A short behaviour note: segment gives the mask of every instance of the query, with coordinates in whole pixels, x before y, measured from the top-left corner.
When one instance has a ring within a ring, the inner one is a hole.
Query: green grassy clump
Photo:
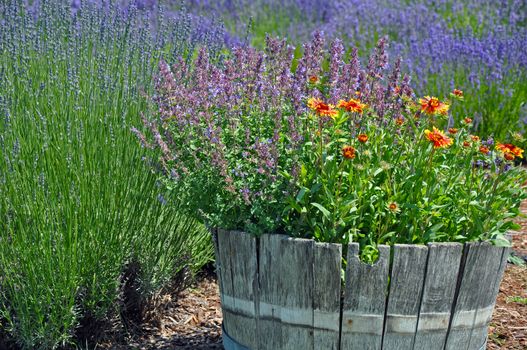
[[[0,5],[0,23],[5,23],[0,38],[0,329],[24,349],[49,349],[72,344],[80,321],[84,316],[102,320],[119,314],[117,299],[122,291],[121,281],[126,266],[136,261],[139,266],[139,293],[146,300],[170,284],[175,274],[185,268],[195,271],[212,259],[212,248],[208,231],[194,219],[180,213],[177,200],[166,193],[148,162],[150,157],[130,129],[140,123],[140,115],[148,110],[152,79],[161,51],[145,29],[137,24],[139,17],[114,15],[92,8],[77,18],[79,22],[74,24],[68,7],[55,2],[42,5],[39,20],[34,20],[17,1]]]

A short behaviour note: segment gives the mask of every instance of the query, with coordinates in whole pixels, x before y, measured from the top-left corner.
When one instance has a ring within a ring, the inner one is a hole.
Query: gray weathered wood
[[[342,257],[342,246],[339,244],[315,243],[314,250],[314,292],[313,299],[314,314],[313,318],[314,322],[314,350],[335,350],[339,349],[340,304],[341,302],[341,279]]]
[[[258,350],[256,319],[256,306],[258,302],[258,285],[256,244],[256,240],[254,236],[242,232],[232,231],[223,231],[219,230],[218,234],[221,238],[219,244],[220,254],[224,254],[221,262],[223,266],[222,273],[223,280],[222,285],[224,291],[223,300],[224,319],[226,315],[225,331],[240,344],[254,350]],[[226,279],[224,272],[228,270]]]
[[[288,238],[281,241],[282,279],[282,288],[280,296],[280,304],[283,308],[281,311],[282,333],[282,350],[313,349],[313,284],[314,240]]]
[[[424,246],[410,245],[394,245],[394,256],[391,276],[389,296],[387,304],[386,322],[383,341],[383,350],[389,350],[412,349],[415,336],[417,329],[417,324],[424,280],[428,251],[428,247]]]
[[[429,249],[427,268],[425,276],[425,282],[421,304],[415,341],[414,349],[439,350],[444,349],[450,317],[456,289],[459,269],[463,248],[462,244],[456,243],[432,243],[428,245]]]
[[[384,350],[388,349],[461,350],[480,350],[485,341],[488,326],[503,273],[506,266],[509,249],[492,246],[487,243],[469,243],[464,245],[449,243],[434,243],[427,246],[397,245],[393,248],[393,262],[390,270],[390,247],[379,246],[380,259],[372,266],[359,261],[359,244],[353,243],[348,246],[346,277],[343,300],[341,300],[341,263],[342,247],[336,244],[316,243],[312,240],[296,239],[281,235],[263,235],[258,239],[246,233],[218,230],[215,250],[217,258],[216,265],[223,309],[225,332],[237,343],[250,350],[339,349]]]
[[[228,231],[218,230],[217,235],[218,250],[219,254],[217,257],[217,267],[220,272],[220,284],[222,292],[221,300],[223,319],[223,325],[227,333],[235,332],[236,323],[234,320],[235,316],[233,316],[224,300],[230,297],[234,294],[233,291],[232,274],[230,254],[230,239]]]
[[[221,262],[222,257],[220,256],[219,247],[218,230],[216,229],[212,229],[210,230],[212,237],[213,245],[214,249],[215,259],[214,263],[216,275],[217,275],[218,286],[220,294],[220,301],[223,305],[222,301],[223,297],[223,290],[222,283],[223,279],[221,276],[222,269]]]
[[[446,346],[446,350],[465,350],[469,349],[474,328],[477,324],[482,323],[481,319],[487,319],[492,312],[492,309],[483,309],[488,297],[486,291],[493,288],[496,277],[499,263],[498,253],[501,259],[501,254],[488,243],[479,243],[475,242],[465,244],[464,251],[464,256],[463,272],[458,289],[458,295],[452,318]],[[483,345],[484,339],[482,339],[479,348]],[[478,342],[475,336],[473,343]]]
[[[259,250],[259,303],[258,307],[259,321],[258,333],[259,345],[259,350],[276,350],[282,348],[282,333],[280,305],[280,294],[282,291],[281,272],[282,268],[281,250],[281,241],[288,238],[283,235],[265,234],[260,237]]]
[[[381,347],[386,298],[389,276],[390,249],[386,246],[379,246],[379,259],[372,265],[362,263],[359,258],[359,246],[356,242],[348,246],[346,274],[346,286],[344,292],[344,299],[342,323],[341,349],[352,350],[379,350]]]
[[[468,350],[479,350],[485,342],[487,337],[488,325],[491,319],[500,283],[508,259],[509,248],[498,247],[487,245],[481,248],[485,253],[487,269],[485,276],[481,276],[479,292],[478,308]]]

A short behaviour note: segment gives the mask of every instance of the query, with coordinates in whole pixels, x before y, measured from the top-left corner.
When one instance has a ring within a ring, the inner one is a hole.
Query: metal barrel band
[[[223,323],[222,326],[222,335],[223,345],[226,350],[252,350],[240,344],[235,340],[228,335],[225,329]]]
[[[252,350],[240,344],[235,340],[230,337],[225,330],[225,329],[222,323],[222,333],[223,345],[226,350]],[[486,350],[487,344],[488,339],[486,338],[482,346],[479,350]]]
[[[483,345],[479,350],[486,350],[487,346],[488,337],[486,337],[484,342]]]

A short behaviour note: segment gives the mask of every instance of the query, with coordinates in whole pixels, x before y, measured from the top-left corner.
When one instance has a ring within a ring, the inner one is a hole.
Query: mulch
[[[117,346],[112,346],[111,349],[139,349],[143,350],[164,349],[206,350],[223,349],[221,342],[221,326],[222,318],[218,288],[214,274],[210,272],[203,276],[190,288],[181,293],[177,298],[168,297],[163,304],[156,320],[147,324],[143,328],[142,335],[130,340],[127,345]],[[527,267],[509,264],[501,284],[497,302],[489,329],[489,335],[488,350],[501,350],[505,349],[518,350],[527,350]],[[527,218],[519,221],[523,229],[513,235],[513,248],[516,255],[527,258]],[[527,214],[527,201],[523,208],[523,212]]]
[[[496,349],[527,350],[527,266],[517,266],[509,264],[505,272],[503,280],[501,284],[497,302],[489,328],[489,343],[487,349],[498,350]],[[523,228],[513,235],[512,240],[513,251],[516,256],[523,258],[527,262],[527,219],[523,219],[518,221]],[[522,212],[527,214],[527,204],[525,201],[522,206]]]

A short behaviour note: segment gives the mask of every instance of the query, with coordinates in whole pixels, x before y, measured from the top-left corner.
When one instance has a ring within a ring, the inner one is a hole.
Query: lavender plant
[[[523,47],[526,40],[527,9],[524,1],[505,1],[471,0],[467,1],[433,0],[389,1],[383,0],[363,1],[359,0],[321,1],[245,1],[237,0],[224,2],[191,1],[189,7],[197,12],[204,11],[215,11],[223,15],[229,29],[239,36],[244,36],[249,18],[254,18],[252,43],[262,46],[266,32],[286,35],[295,42],[306,40],[313,30],[320,30],[330,37],[341,37],[359,49],[359,56],[365,59],[379,38],[385,36],[390,38],[391,45],[388,49],[392,55],[404,57],[402,69],[416,79],[412,83],[414,88],[419,94],[431,93],[444,96],[455,87],[460,87],[470,95],[462,106],[453,106],[454,112],[476,118],[472,128],[485,135],[506,138],[510,128],[522,132],[524,115],[521,109],[527,98],[527,91],[523,82],[526,77],[527,58]],[[215,3],[225,5],[215,7]]]
[[[509,244],[502,235],[514,225],[509,219],[519,214],[518,207],[525,194],[519,185],[527,178],[523,169],[512,167],[511,160],[523,156],[523,150],[514,145],[497,143],[468,134],[474,120],[448,113],[453,102],[428,96],[416,100],[408,76],[401,74],[401,60],[397,60],[389,70],[384,38],[379,41],[365,68],[361,68],[356,49],[352,49],[350,61],[344,60],[345,48],[339,40],[333,41],[327,51],[322,34],[317,33],[311,42],[303,45],[304,54],[292,70],[294,49],[282,41],[268,38],[265,52],[249,48],[237,48],[221,69],[210,64],[205,50],[201,50],[192,67],[180,61],[171,66],[161,61],[156,100],[160,113],[145,121],[151,146],[162,151],[161,162],[168,185],[176,188],[187,204],[198,211],[210,226],[245,230],[255,234],[276,232],[328,242],[360,241],[363,252],[372,252],[378,244],[411,243],[422,244],[434,241],[491,241],[497,244]],[[437,128],[441,121],[450,117],[455,122],[447,133]],[[463,93],[457,89],[452,92],[452,98],[461,99]]]
[[[139,264],[139,291],[144,299],[151,298],[171,281],[175,273],[184,268],[194,271],[211,259],[212,251],[208,234],[196,220],[180,213],[176,199],[166,192],[145,161],[147,154],[137,143],[131,129],[140,120],[139,115],[149,109],[148,96],[153,90],[152,76],[160,57],[192,55],[196,47],[204,45],[219,52],[223,41],[220,27],[214,32],[199,32],[194,28],[193,19],[182,12],[173,19],[159,9],[140,9],[134,5],[122,7],[106,2],[84,2],[80,5],[57,0],[38,1],[26,6],[21,0],[0,1],[0,306],[2,334],[7,334],[23,349],[52,349],[73,343],[80,320],[85,317],[98,320],[116,316],[121,278],[126,266],[133,262]]]

